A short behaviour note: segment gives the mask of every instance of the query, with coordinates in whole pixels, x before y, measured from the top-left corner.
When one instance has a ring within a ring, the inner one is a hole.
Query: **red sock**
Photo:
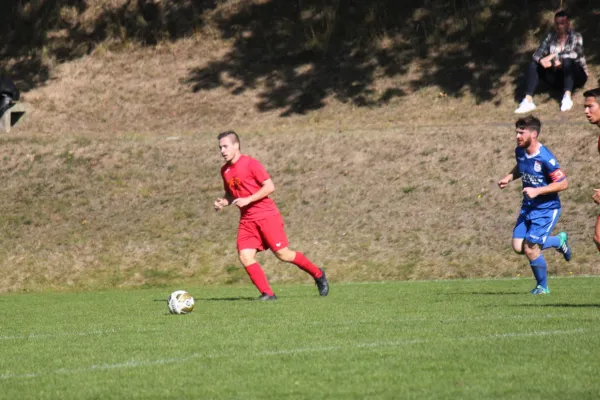
[[[300,252],[296,252],[295,259],[294,257],[293,264],[294,264],[311,275],[314,278],[320,278],[322,275],[322,271],[316,266]]]
[[[261,267],[257,262],[246,267],[244,267],[254,285],[258,289],[261,294],[265,293],[270,296],[273,296],[274,294],[268,282],[265,274]]]

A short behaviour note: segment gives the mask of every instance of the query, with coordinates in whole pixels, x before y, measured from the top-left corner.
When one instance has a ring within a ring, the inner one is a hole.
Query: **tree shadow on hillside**
[[[0,2],[0,35],[3,39],[0,49],[0,71],[12,77],[23,92],[43,84],[50,79],[52,66],[82,57],[93,52],[97,45],[109,39],[113,40],[116,44],[133,41],[146,45],[154,45],[163,40],[174,40],[191,35],[203,25],[202,14],[216,6],[216,0],[180,0],[176,1],[126,0],[119,6],[100,5],[93,8],[90,0],[57,0],[49,1],[22,0]],[[84,15],[91,15],[86,19],[81,17]]]
[[[304,113],[324,107],[329,97],[361,107],[378,106],[422,88],[437,87],[444,95],[456,97],[471,95],[479,102],[499,101],[498,94],[507,76],[515,82],[522,76],[521,64],[531,56],[521,51],[532,30],[540,28],[540,37],[548,27],[548,17],[562,1],[556,0],[495,1],[439,0],[258,0],[226,3],[216,0],[124,0],[106,3],[89,0],[21,0],[0,2],[0,34],[4,39],[0,49],[0,71],[11,75],[24,92],[51,80],[52,68],[61,63],[88,55],[101,43],[116,47],[132,40],[151,47],[163,40],[175,40],[196,34],[209,19],[223,39],[232,42],[232,48],[223,57],[191,70],[183,83],[196,92],[225,88],[234,96],[249,90],[258,90],[260,99],[257,106],[260,111],[281,110],[281,116]],[[590,63],[599,62],[600,41],[598,15],[594,13],[593,0],[564,0],[574,11],[578,30],[584,34],[587,56]]]
[[[218,24],[222,37],[233,42],[233,49],[220,59],[192,70],[186,81],[196,93],[221,87],[236,95],[259,87],[261,100],[257,108],[262,111],[282,109],[282,116],[305,112],[323,107],[328,96],[359,106],[371,106],[389,102],[392,98],[408,95],[403,86],[389,87],[382,92],[375,89],[375,81],[381,77],[396,79],[409,72],[409,64],[416,60],[420,66],[420,71],[410,71],[414,77],[407,87],[412,91],[431,86],[439,87],[444,95],[459,97],[470,93],[479,102],[495,101],[498,90],[505,84],[501,79],[506,75],[515,79],[522,73],[515,67],[531,56],[521,51],[532,29],[549,28],[544,23],[549,4],[545,1],[526,1],[522,3],[500,0],[486,6],[470,7],[469,2],[425,1],[410,1],[400,2],[389,0],[345,2],[339,0],[319,1],[271,1],[247,5],[231,14],[221,15]],[[596,21],[587,16],[579,21],[589,36],[598,29]],[[594,62],[598,55],[591,53],[589,59]]]

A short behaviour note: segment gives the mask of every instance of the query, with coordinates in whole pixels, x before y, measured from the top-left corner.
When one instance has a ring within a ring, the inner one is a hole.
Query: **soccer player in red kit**
[[[595,89],[589,90],[583,93],[585,99],[584,106],[585,114],[589,122],[599,127],[600,129],[600,87]],[[599,251],[600,251],[600,214],[596,220],[594,241]],[[594,189],[594,193],[592,197],[596,204],[600,204],[600,189]],[[598,150],[600,153],[600,136],[598,139]]]
[[[224,207],[233,204],[240,209],[241,215],[237,238],[237,246],[239,258],[250,278],[261,294],[259,300],[276,300],[276,297],[268,282],[265,274],[255,257],[258,251],[270,249],[280,260],[294,264],[299,268],[310,274],[314,279],[321,296],[327,296],[329,289],[328,282],[324,270],[316,266],[300,252],[291,251],[288,247],[288,241],[284,228],[284,222],[273,200],[268,197],[274,190],[274,183],[260,162],[248,156],[241,153],[239,136],[233,131],[225,131],[218,135],[220,152],[225,161],[221,169],[221,174],[224,184],[225,194],[223,198],[217,198],[214,203],[215,210],[219,211]]]

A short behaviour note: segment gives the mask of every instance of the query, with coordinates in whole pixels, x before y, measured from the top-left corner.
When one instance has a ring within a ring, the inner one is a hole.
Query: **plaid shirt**
[[[581,65],[587,76],[588,72],[586,61],[583,52],[583,42],[582,35],[572,30],[569,30],[564,47],[560,45],[556,32],[552,31],[546,36],[533,56],[534,60],[539,63],[540,59],[551,54],[557,54],[560,60],[568,58],[574,60]]]

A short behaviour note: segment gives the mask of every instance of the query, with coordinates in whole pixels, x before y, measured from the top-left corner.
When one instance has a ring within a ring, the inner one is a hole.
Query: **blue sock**
[[[536,281],[536,285],[538,285],[540,281],[539,272],[538,274],[538,269],[536,268],[532,265],[532,261],[530,261],[530,266],[532,270],[534,277]]]
[[[538,285],[543,286],[541,287],[547,288],[547,265],[543,255],[540,254],[540,256],[534,260],[530,260],[530,266],[536,279]]]
[[[558,248],[560,245],[560,238],[557,236],[551,236],[549,237],[548,237],[542,246],[542,250],[549,248]]]

